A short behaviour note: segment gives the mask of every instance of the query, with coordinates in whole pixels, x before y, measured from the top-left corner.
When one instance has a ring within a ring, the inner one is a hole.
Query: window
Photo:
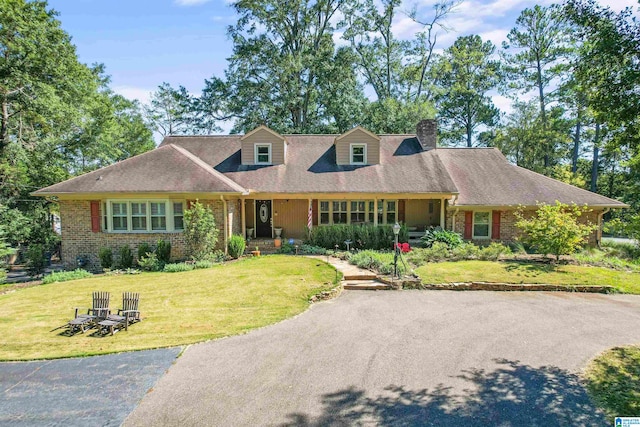
[[[166,206],[165,202],[157,203],[150,203],[151,207],[151,229],[155,231],[158,230],[166,230]]]
[[[183,212],[184,212],[183,206],[183,202],[174,202],[173,205],[174,230],[184,230]]]
[[[347,224],[347,201],[333,201],[333,214],[332,216],[333,220],[333,224]]]
[[[106,202],[103,202],[102,204],[102,208],[103,226],[103,231],[107,231],[108,229],[108,223],[107,206]]]
[[[369,201],[368,204],[368,222],[373,223],[374,223],[375,207],[375,201]]]
[[[386,201],[386,224],[395,224],[395,223],[397,219],[396,212],[396,208],[397,204],[395,200],[393,201]]]
[[[118,232],[146,232],[181,231],[185,228],[183,218],[184,206],[183,202],[170,202],[167,200],[155,200],[151,201],[138,200],[134,201],[108,201],[102,205],[105,212],[105,231]]]
[[[490,234],[490,212],[475,212],[473,219],[473,238],[489,238]]]
[[[112,208],[112,229],[115,231],[124,231],[128,230],[128,226],[127,203],[112,203],[111,210]]]
[[[271,155],[271,144],[255,144],[255,164],[271,164],[272,160]]]
[[[366,218],[365,201],[351,201],[350,220],[351,224],[358,223],[364,223]]]
[[[366,144],[350,144],[350,164],[355,165],[362,165],[366,164]]]
[[[135,203],[131,202],[131,216],[132,230],[141,231],[147,231],[147,226],[146,203]]]
[[[320,204],[320,224],[322,224],[326,225],[330,224],[330,205],[329,201],[321,201]]]

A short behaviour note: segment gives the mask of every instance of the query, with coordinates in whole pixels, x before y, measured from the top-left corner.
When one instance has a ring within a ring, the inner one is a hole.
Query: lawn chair
[[[123,295],[122,309],[118,309],[117,314],[110,314],[104,319],[98,322],[99,325],[103,333],[110,333],[110,335],[114,335],[119,330],[123,328],[128,331],[128,325],[141,321],[139,306],[139,293],[125,292]]]
[[[109,308],[110,292],[93,292],[93,303],[92,308],[88,308],[86,314],[79,314],[80,308],[75,308],[75,314],[74,319],[71,320],[65,325],[68,329],[70,333],[74,333],[79,330],[83,333],[87,330],[95,326],[98,321],[106,319],[110,312]]]

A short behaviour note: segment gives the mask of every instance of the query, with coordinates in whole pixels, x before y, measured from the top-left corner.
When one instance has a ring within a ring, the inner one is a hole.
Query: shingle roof
[[[458,194],[456,206],[532,206],[539,202],[552,203],[556,201],[605,207],[627,207],[624,203],[563,183],[509,163],[499,150],[492,148],[440,148],[424,152],[414,135],[380,135],[380,164],[362,166],[336,165],[334,141],[337,135],[285,135],[287,146],[286,165],[254,166],[242,165],[240,155],[241,135],[225,136],[176,136],[166,137],[159,148],[101,169],[37,191],[35,195],[53,194],[138,192],[219,193],[246,194],[250,191],[264,193],[371,193]]]
[[[245,189],[222,174],[207,165],[200,159],[182,148],[168,144],[159,148],[100,169],[39,190],[32,194],[37,195],[73,193],[150,192],[203,192],[226,193],[246,193]]]
[[[444,193],[448,194],[457,193],[457,189],[437,155],[422,150],[414,135],[381,135],[380,164],[363,166],[337,165],[334,142],[336,135],[286,135],[287,145],[286,165],[250,166],[241,164],[240,151],[240,136],[200,137],[185,137],[173,136],[165,138],[162,145],[173,144],[184,148],[245,188],[258,192],[295,193]]]
[[[500,151],[495,148],[437,148],[437,152],[453,180],[460,193],[455,204],[459,206],[533,206],[539,203],[553,204],[557,201],[564,203],[587,204],[591,206],[614,207],[627,207],[623,203],[589,191],[584,190],[509,163]]]

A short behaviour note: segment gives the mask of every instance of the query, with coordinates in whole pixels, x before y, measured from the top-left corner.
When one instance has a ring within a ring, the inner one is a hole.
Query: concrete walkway
[[[0,426],[119,426],[147,392],[174,362],[181,349],[177,348],[132,352],[93,357],[29,362],[0,363]]]
[[[609,425],[589,399],[577,375],[590,359],[611,346],[640,343],[640,295],[573,294],[561,292],[473,292],[433,291],[367,292],[345,291],[339,298],[313,305],[308,311],[292,319],[243,335],[191,346],[125,421],[125,426],[233,426],[460,425],[483,426],[557,425],[586,426]]]

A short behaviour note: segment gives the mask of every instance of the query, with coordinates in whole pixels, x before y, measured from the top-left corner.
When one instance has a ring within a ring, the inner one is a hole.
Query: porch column
[[[313,225],[313,203],[311,198],[309,198],[308,201],[308,216],[307,221],[308,235],[309,239],[311,236],[311,232]]]
[[[242,237],[246,239],[246,201],[245,199],[241,199],[241,223]]]
[[[377,227],[378,225],[378,200],[376,197],[374,200],[374,226]]]
[[[445,200],[443,197],[441,200],[440,219],[440,227],[443,229],[445,229]]]

